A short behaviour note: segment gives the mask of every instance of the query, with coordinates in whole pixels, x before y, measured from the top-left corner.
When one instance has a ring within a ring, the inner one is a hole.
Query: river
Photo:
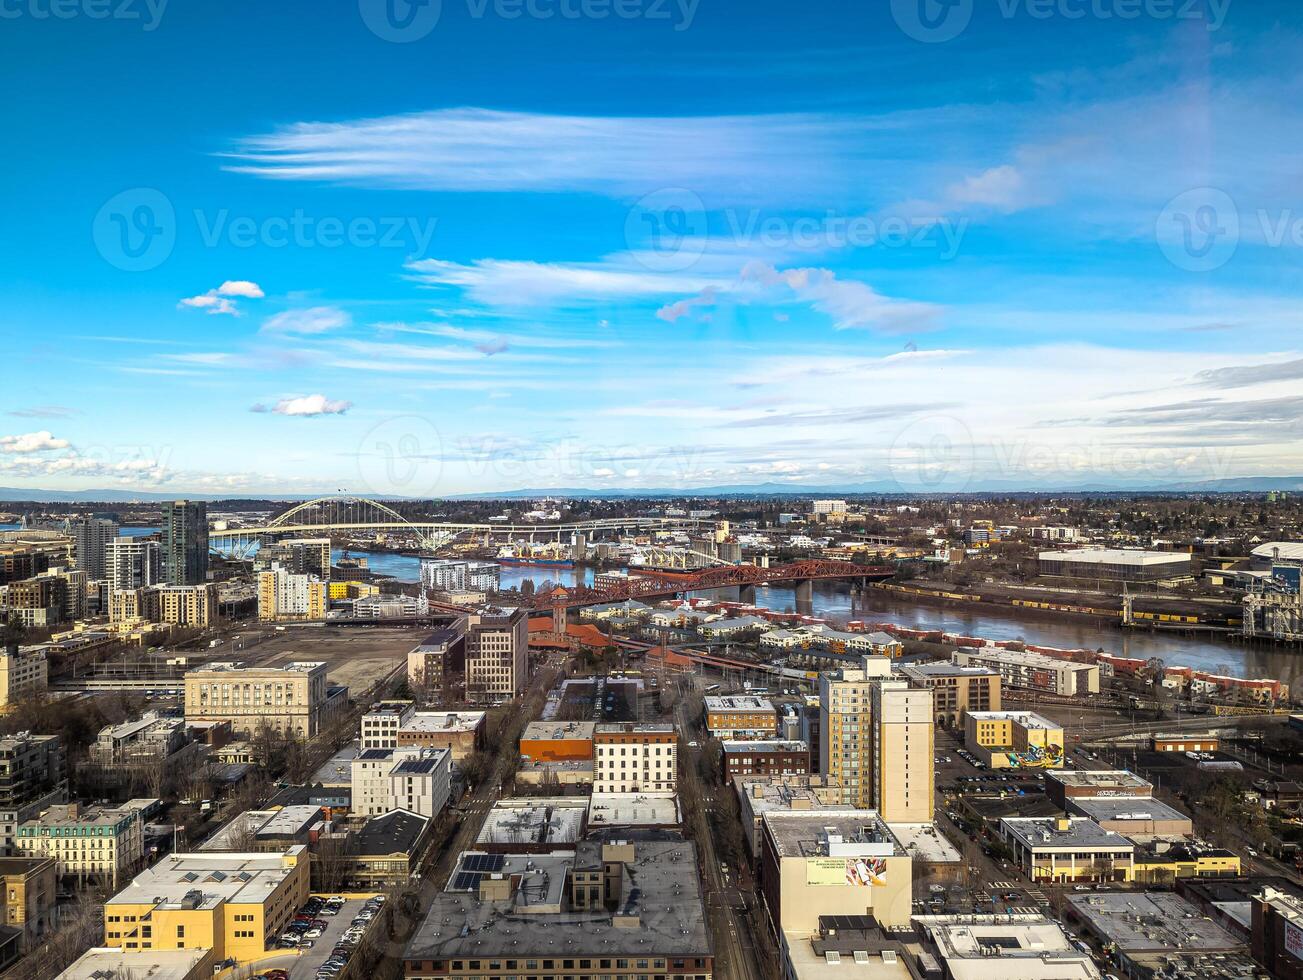
[[[1109,654],[1142,659],[1157,657],[1167,663],[1236,676],[1281,678],[1295,690],[1303,690],[1303,657],[1280,648],[1249,647],[1211,637],[1199,637],[1121,630],[1097,619],[1028,616],[989,607],[968,609],[935,604],[906,602],[871,589],[853,605],[848,583],[814,582],[812,614],[836,621],[859,619],[891,623],[914,629],[939,630],[997,640],[1020,639],[1032,644],[1071,649],[1102,649]],[[592,584],[593,570],[504,565],[501,577],[502,589],[518,588],[528,579],[538,586],[548,580],[569,587],[582,575],[583,584]],[[419,581],[419,558],[382,552],[352,552],[367,557],[373,570],[409,582]],[[794,589],[781,587],[757,587],[756,605],[780,611],[795,610]],[[719,598],[736,598],[735,593],[721,591]]]

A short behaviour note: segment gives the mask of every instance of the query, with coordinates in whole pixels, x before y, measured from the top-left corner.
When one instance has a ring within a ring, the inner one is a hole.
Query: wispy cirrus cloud
[[[668,187],[685,187],[706,195],[716,190],[735,198],[753,188],[757,197],[785,187],[790,195],[813,198],[834,186],[849,188],[855,163],[871,156],[865,138],[866,121],[816,113],[663,117],[556,115],[466,107],[338,122],[301,122],[240,140],[226,156],[226,169],[273,179],[347,182],[361,185],[446,191],[584,191],[621,197]]]
[[[262,325],[262,332],[311,335],[327,333],[346,327],[351,323],[351,316],[343,310],[330,306],[317,306],[312,308],[287,310],[267,318]]]
[[[66,419],[78,414],[78,410],[70,407],[59,405],[38,405],[25,408],[9,410],[5,413],[11,417],[41,419]]]

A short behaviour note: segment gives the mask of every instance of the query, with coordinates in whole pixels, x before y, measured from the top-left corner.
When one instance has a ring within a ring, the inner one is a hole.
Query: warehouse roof
[[[1140,567],[1189,562],[1190,558],[1189,554],[1182,552],[1160,552],[1135,549],[1079,549],[1068,551],[1047,551],[1039,553],[1039,560],[1064,561],[1081,564],[1107,564]]]

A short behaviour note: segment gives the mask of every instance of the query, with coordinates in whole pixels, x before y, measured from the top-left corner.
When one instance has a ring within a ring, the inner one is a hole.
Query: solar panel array
[[[478,890],[480,879],[486,875],[501,871],[505,863],[505,854],[470,854],[464,856],[453,879],[451,889],[461,891],[471,891]]]

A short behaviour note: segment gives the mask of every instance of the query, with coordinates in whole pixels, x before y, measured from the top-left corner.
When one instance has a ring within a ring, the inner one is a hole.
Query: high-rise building
[[[873,723],[873,805],[887,823],[931,823],[933,819],[935,785],[933,696],[930,689],[912,687],[904,680],[878,679],[871,688],[871,711]]]
[[[499,703],[510,700],[523,690],[528,678],[528,619],[525,609],[517,607],[491,607],[469,617],[466,641],[466,699],[475,703]]]
[[[87,574],[88,579],[103,579],[106,574],[106,559],[109,542],[118,536],[120,525],[109,519],[86,517],[70,522],[69,531],[73,539],[76,567]]]
[[[331,576],[331,542],[329,538],[313,538],[309,539],[286,539],[259,549],[254,559],[254,571],[262,571],[278,566],[296,574],[311,575],[328,582]]]
[[[873,765],[873,740],[872,689],[875,682],[891,676],[891,659],[886,657],[863,657],[860,668],[849,668],[822,674],[820,680],[819,756],[822,769],[831,784],[841,789],[841,802],[854,806],[871,807],[873,797],[872,771]]]
[[[150,538],[118,537],[109,540],[106,555],[105,577],[109,584],[109,592],[142,588],[158,584],[162,577],[161,543]]]
[[[217,619],[217,586],[213,583],[201,583],[188,586],[164,586],[159,588],[159,621],[168,624],[204,628],[214,625]]]
[[[329,606],[329,584],[310,574],[296,574],[279,567],[258,573],[258,615],[261,620],[270,621],[288,619],[325,620]]]
[[[169,585],[191,585],[203,583],[207,578],[209,545],[206,505],[203,501],[179,500],[164,502],[162,510],[163,518],[163,544],[164,578]]]

